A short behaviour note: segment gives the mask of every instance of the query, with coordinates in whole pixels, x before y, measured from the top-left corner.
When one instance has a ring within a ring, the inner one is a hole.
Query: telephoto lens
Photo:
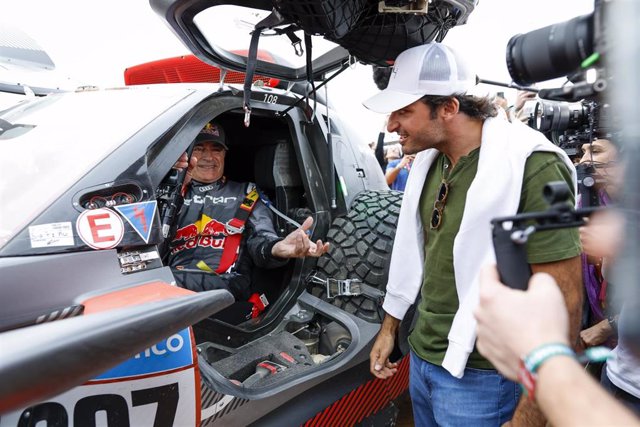
[[[506,56],[506,61],[509,72],[514,82],[520,85],[526,85],[568,75],[577,69],[583,60],[590,56],[593,52],[593,13],[586,15],[580,16],[564,22],[558,23],[523,34],[513,36],[508,42]]]
[[[557,131],[562,132],[569,129],[577,129],[589,123],[588,109],[581,103],[571,103],[551,101],[537,101],[534,111],[534,124],[533,128],[541,132]]]

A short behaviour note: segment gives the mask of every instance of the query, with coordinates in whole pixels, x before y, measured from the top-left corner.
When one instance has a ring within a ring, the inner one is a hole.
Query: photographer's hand
[[[514,106],[517,114],[523,108],[526,101],[533,100],[537,97],[536,93],[534,92],[519,90],[517,93],[516,100]]]

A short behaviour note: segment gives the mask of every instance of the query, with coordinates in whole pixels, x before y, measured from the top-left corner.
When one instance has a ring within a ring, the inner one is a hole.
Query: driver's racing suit
[[[169,263],[180,286],[195,291],[203,291],[215,289],[228,289],[238,301],[247,301],[251,294],[251,267],[256,266],[266,268],[275,268],[283,265],[288,261],[271,255],[272,247],[280,240],[275,231],[271,214],[266,206],[258,199],[245,225],[235,264],[225,271],[218,271],[226,239],[230,234],[225,224],[236,216],[238,208],[249,191],[253,188],[253,184],[244,184],[227,180],[224,177],[214,183],[208,184],[191,181],[178,216],[178,225],[171,244]]]

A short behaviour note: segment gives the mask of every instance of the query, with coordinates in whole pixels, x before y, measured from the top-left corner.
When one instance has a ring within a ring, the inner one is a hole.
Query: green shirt
[[[424,275],[416,325],[409,338],[409,343],[418,356],[434,364],[441,365],[448,346],[448,334],[459,305],[454,275],[453,252],[454,239],[458,232],[464,211],[467,191],[476,175],[480,148],[472,151],[468,156],[462,157],[450,173],[445,165],[449,162],[442,154],[435,160],[427,175],[421,196],[419,206],[422,220],[425,244]],[[560,157],[552,152],[535,152],[527,159],[518,213],[544,211],[549,207],[542,195],[543,186],[550,181],[565,180],[572,188],[571,174]],[[534,264],[558,261],[580,255],[581,249],[577,227],[534,233],[527,243],[528,263]],[[443,178],[448,184],[449,190],[443,211],[441,225],[433,231],[430,226],[434,203]],[[474,349],[468,360],[467,367],[485,369],[493,369],[492,365]],[[574,203],[573,194],[569,203]]]

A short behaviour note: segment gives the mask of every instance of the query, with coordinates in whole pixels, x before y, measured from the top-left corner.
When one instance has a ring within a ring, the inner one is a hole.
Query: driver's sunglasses
[[[437,195],[436,199],[434,202],[434,206],[431,218],[430,226],[432,230],[438,229],[442,222],[443,212],[447,198],[449,190],[448,184],[443,180],[440,185]]]

